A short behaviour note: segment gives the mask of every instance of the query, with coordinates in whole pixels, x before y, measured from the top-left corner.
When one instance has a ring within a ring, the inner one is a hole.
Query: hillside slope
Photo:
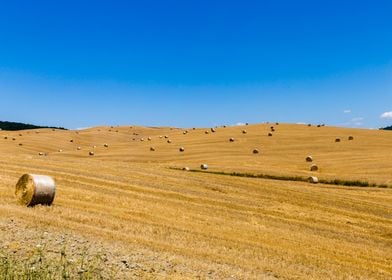
[[[347,187],[227,176],[205,173],[188,172],[172,169],[187,166],[198,170],[201,163],[207,163],[211,171],[238,172],[301,176],[315,175],[327,179],[364,180],[380,184],[392,185],[392,144],[388,132],[285,124],[274,125],[273,136],[268,136],[271,124],[217,128],[215,134],[208,129],[186,129],[131,127],[100,127],[79,131],[28,130],[22,133],[0,132],[1,173],[0,190],[0,221],[8,227],[11,220],[19,229],[28,228],[32,231],[23,245],[4,230],[3,248],[34,246],[34,240],[40,240],[43,232],[60,236],[65,233],[100,244],[109,251],[117,252],[122,257],[115,262],[129,278],[150,278],[277,279],[348,279],[387,279],[392,277],[392,189]],[[24,208],[16,204],[13,194],[15,182],[26,172],[52,175],[58,184],[56,198],[53,207]],[[310,164],[304,160],[310,154],[320,168],[317,172],[309,172]],[[129,267],[123,267],[125,257],[125,263],[134,263]],[[95,156],[88,156],[89,151],[94,151]],[[256,147],[261,153],[252,154]],[[38,156],[39,151],[48,156]],[[184,153],[178,150],[184,146]]]

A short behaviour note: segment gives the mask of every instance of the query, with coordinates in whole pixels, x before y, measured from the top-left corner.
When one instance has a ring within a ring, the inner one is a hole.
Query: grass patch
[[[50,253],[44,248],[37,247],[30,255],[29,257],[22,258],[15,255],[0,251],[0,279],[9,280],[33,280],[66,279],[81,279],[85,280],[90,279],[113,279],[116,273],[104,271],[105,265],[102,257],[98,254],[93,256],[89,256],[85,253],[80,254],[76,259],[68,256],[65,248],[61,249],[59,253]]]
[[[210,174],[229,176],[241,177],[250,178],[257,178],[274,180],[291,181],[309,182],[309,177],[298,176],[282,175],[260,174],[235,172],[213,171],[209,171],[193,169],[190,169],[189,172],[209,173]],[[363,187],[371,187],[386,188],[390,188],[391,186],[384,184],[369,183],[368,181],[352,180],[333,179],[331,180],[323,179],[319,179],[319,183],[323,184],[344,186]],[[180,168],[169,167],[170,169],[179,170],[183,170]]]

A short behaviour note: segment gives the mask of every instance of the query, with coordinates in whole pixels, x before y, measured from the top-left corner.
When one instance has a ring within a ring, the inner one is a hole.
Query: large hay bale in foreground
[[[38,204],[47,205],[51,205],[54,199],[55,195],[56,185],[54,180],[49,176],[44,175],[28,174],[24,174],[18,181],[16,185],[15,195],[19,203],[26,206],[33,206]]]

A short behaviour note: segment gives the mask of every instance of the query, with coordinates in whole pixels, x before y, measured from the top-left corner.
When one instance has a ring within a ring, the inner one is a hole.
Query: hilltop
[[[0,250],[23,258],[39,244],[44,244],[52,252],[60,252],[63,245],[67,244],[67,256],[75,260],[82,252],[101,252],[102,269],[113,268],[124,279],[209,279],[388,279],[392,277],[392,211],[392,173],[390,133],[386,131],[272,123],[251,125],[188,129],[157,127],[124,126],[120,127],[96,127],[78,131],[43,129],[20,132],[0,131],[0,198],[0,229],[2,237]],[[18,179],[23,173],[44,174],[54,177],[58,186],[54,206],[27,208],[16,204],[13,190]],[[297,176],[304,177],[315,176],[324,180],[361,181],[385,187],[361,187],[311,183],[289,179]],[[267,174],[270,178],[258,178],[227,176],[235,172],[239,174]],[[208,171],[199,171],[203,162],[209,166]],[[318,171],[310,171],[311,164],[318,164]],[[306,162],[305,157],[313,156],[313,162]],[[182,167],[189,167],[191,172],[183,171]],[[290,178],[284,181],[272,178]]]
[[[41,126],[29,124],[22,123],[16,122],[0,121],[0,128],[1,130],[16,131],[21,130],[36,129],[45,128],[60,129],[64,130],[66,128],[60,127],[55,127]]]

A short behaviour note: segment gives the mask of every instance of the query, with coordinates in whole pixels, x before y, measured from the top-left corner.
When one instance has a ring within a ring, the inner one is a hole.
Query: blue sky
[[[207,126],[245,122],[255,123],[267,121],[321,123],[342,126],[374,128],[392,124],[392,80],[392,2],[388,0],[358,1],[286,1],[282,0],[258,1],[76,1],[0,1],[0,120],[19,121],[72,128],[100,125],[120,125],[125,124],[185,126]]]

